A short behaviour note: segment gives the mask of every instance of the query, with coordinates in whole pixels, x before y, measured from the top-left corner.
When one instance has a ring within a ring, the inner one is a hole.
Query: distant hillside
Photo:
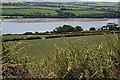
[[[118,18],[119,11],[118,10],[118,3],[116,2],[24,2],[14,3],[8,2],[10,3],[2,3],[3,7],[2,5],[2,13],[0,13],[0,15],[5,16],[7,16],[7,18],[12,18],[12,17],[16,18],[20,17],[25,18]]]

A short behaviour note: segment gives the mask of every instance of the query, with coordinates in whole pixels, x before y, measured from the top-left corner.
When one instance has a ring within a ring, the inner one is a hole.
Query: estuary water
[[[27,32],[42,32],[51,31],[57,27],[65,25],[70,25],[75,27],[76,26],[81,26],[84,30],[88,30],[91,27],[99,28],[107,24],[108,23],[117,23],[118,25],[118,19],[108,19],[102,18],[98,19],[88,18],[90,19],[86,18],[62,18],[63,19],[54,18],[50,19],[52,18],[42,18],[40,19],[8,19],[3,21],[2,24],[2,34],[9,34],[7,33],[17,34]]]

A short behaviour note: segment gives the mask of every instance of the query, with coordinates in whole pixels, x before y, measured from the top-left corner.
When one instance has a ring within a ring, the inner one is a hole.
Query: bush
[[[27,32],[23,33],[23,35],[33,35],[33,33],[31,32]]]
[[[110,37],[105,35],[105,36],[107,40],[107,42],[111,52],[113,52],[115,56],[113,57],[111,57],[111,58],[113,62],[112,67],[111,65],[113,73],[117,76],[116,77],[120,78],[120,35],[119,34],[115,34],[116,36],[116,40],[115,41],[117,42],[113,42]],[[115,32],[114,31],[114,33],[115,33]]]
[[[27,68],[28,61],[27,57],[25,53],[21,53],[20,50],[25,48],[26,47],[22,48],[15,50],[16,49],[18,45],[20,45],[18,42],[17,46],[16,44],[12,50],[11,51],[11,46],[10,45],[6,45],[4,42],[2,45],[2,77],[3,79],[7,79],[22,78],[27,78],[29,76],[29,72]]]
[[[26,37],[25,40],[31,40],[38,39],[42,39],[42,38],[37,36],[35,37],[36,36],[32,36],[30,37]]]
[[[39,39],[43,39],[41,37],[35,36],[31,36],[27,37],[15,38],[11,39],[13,38],[3,39],[1,40],[4,42],[15,41],[26,40],[30,40]]]
[[[61,36],[46,36],[45,39],[57,38],[63,37]]]

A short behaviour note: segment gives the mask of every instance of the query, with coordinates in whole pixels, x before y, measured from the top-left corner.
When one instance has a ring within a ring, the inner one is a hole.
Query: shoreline
[[[24,19],[7,19],[3,21],[6,22],[13,22],[26,23],[31,23],[44,22],[65,22],[63,21],[69,22],[73,21],[74,22],[80,22],[78,21],[83,22],[87,22],[100,21],[107,21],[111,19],[114,19],[112,18],[28,18]],[[118,18],[113,18],[116,19]]]

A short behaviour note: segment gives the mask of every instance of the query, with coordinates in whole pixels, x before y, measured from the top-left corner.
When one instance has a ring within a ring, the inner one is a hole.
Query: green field
[[[65,3],[57,4],[59,3],[53,4],[59,6],[72,7],[84,7],[82,6],[86,7],[90,7],[101,6],[118,6],[118,3],[116,2],[112,3],[114,2],[96,2],[98,3],[93,2],[89,3],[88,1],[88,3],[82,2],[75,2],[71,3],[67,2],[69,3]]]
[[[0,6],[0,9],[14,9],[12,8],[17,9],[21,9],[19,8],[28,9],[50,9],[55,10],[60,8],[57,7],[49,7],[45,6],[47,7],[37,6],[32,7],[34,6]]]
[[[9,9],[14,8],[26,8],[26,6],[0,6],[0,8],[4,9],[9,8]]]
[[[19,42],[25,42],[25,44],[23,45],[21,44],[20,46],[28,46],[26,45],[31,46],[26,50],[25,51],[30,57],[34,57],[39,59],[40,57],[44,57],[47,55],[45,54],[50,54],[54,53],[55,45],[56,45],[61,48],[63,48],[67,47],[66,42],[71,45],[72,44],[74,44],[75,47],[76,45],[79,49],[79,47],[84,45],[83,43],[85,40],[87,44],[88,42],[89,46],[87,47],[91,48],[92,45],[100,44],[101,42],[105,42],[105,37],[102,35],[97,35],[99,36],[95,35],[97,36],[86,36],[74,37],[66,38],[68,37],[62,38],[49,39],[45,39],[39,40],[40,39],[36,40],[22,41],[4,42],[7,43],[9,43],[13,45],[14,45]],[[16,38],[25,37],[27,36],[23,35],[25,36],[21,35],[16,35],[14,36],[6,36],[2,37],[5,39],[6,38],[13,38],[18,37]],[[45,35],[41,35],[43,36],[39,36],[43,38],[45,37]],[[114,37],[116,36],[112,36],[110,37]],[[49,35],[46,35],[46,37],[47,36]],[[38,36],[37,34],[36,36]]]
[[[38,12],[45,14],[51,13],[49,14],[51,15],[56,15],[58,13],[56,11],[49,9],[15,9],[17,10],[13,9],[3,9],[2,12],[4,14],[32,14]]]
[[[3,53],[4,51],[3,58],[2,57],[4,64],[9,64],[5,67],[3,67],[3,72],[7,74],[5,77],[13,78],[16,76],[24,76],[30,78],[32,77],[37,78],[57,78],[68,79],[72,77],[73,78],[83,79],[86,78],[86,73],[90,78],[94,79],[95,78],[119,78],[119,63],[120,56],[118,52],[120,51],[119,46],[120,48],[120,37],[117,37],[117,35],[96,35],[92,36],[88,36],[72,37],[57,38],[51,39],[45,39],[27,40],[19,41],[3,42],[4,46]],[[24,36],[20,36],[16,35],[18,36],[14,36],[11,38],[18,37],[26,37]],[[12,36],[5,36],[3,38],[9,38]],[[16,67],[10,68],[8,67],[12,65]],[[22,68],[22,65],[26,65],[24,66]],[[15,73],[15,75],[10,73]],[[24,72],[24,75],[20,75],[23,74]],[[28,73],[29,75],[29,76],[27,75]]]
[[[117,3],[105,2],[95,2],[97,3],[93,2],[89,3],[85,2],[74,2],[68,3],[70,2],[59,3],[55,2],[57,3],[46,3],[42,2],[44,3],[35,3],[35,5],[33,6],[29,4],[33,4],[31,3],[28,4],[30,5],[19,6],[21,5],[8,5],[0,6],[2,10],[2,12],[0,12],[0,14],[3,14],[4,16],[8,16],[9,19],[9,16],[17,16],[16,18],[21,15],[23,16],[20,16],[26,18],[30,17],[34,18],[35,17],[45,17],[49,18],[48,17],[52,18],[56,17],[79,17],[77,18],[81,17],[85,17],[89,16],[94,17],[99,17],[101,16],[106,17],[106,14],[103,13],[109,13],[109,16],[107,17],[111,17],[110,13],[111,14],[114,16],[116,16],[118,11]],[[70,14],[69,13],[72,13],[76,16],[74,16]],[[112,13],[116,12],[115,13],[115,14]],[[95,16],[92,15],[96,14],[95,15]],[[64,13],[67,12],[68,12],[68,13]],[[99,14],[101,15],[96,15]],[[65,14],[65,16],[63,15]],[[67,9],[64,9],[65,8]],[[43,14],[40,14],[41,13]],[[27,15],[24,15],[25,14]],[[32,16],[29,16],[30,15]]]
[[[49,14],[50,12],[50,15],[57,15],[58,14],[55,10],[55,8],[43,7],[45,8],[31,9],[33,8],[29,9],[15,9],[17,10],[10,8],[12,9],[3,9],[2,12],[4,14],[33,14],[38,12],[44,14]],[[99,14],[106,13],[106,12],[91,10],[84,10],[79,8],[75,8],[72,10],[63,10],[63,12],[67,12],[72,13],[76,15],[89,14],[97,14],[98,13]],[[56,9],[57,9],[57,8],[56,7]]]
[[[74,11],[70,10],[65,10],[62,12],[69,12],[74,14],[77,15],[90,14],[98,14],[107,13],[105,12],[92,10],[83,10],[85,11],[73,10]]]
[[[96,3],[95,7],[96,6],[118,6],[118,3],[114,3],[108,2],[109,3],[104,2],[102,3]]]

